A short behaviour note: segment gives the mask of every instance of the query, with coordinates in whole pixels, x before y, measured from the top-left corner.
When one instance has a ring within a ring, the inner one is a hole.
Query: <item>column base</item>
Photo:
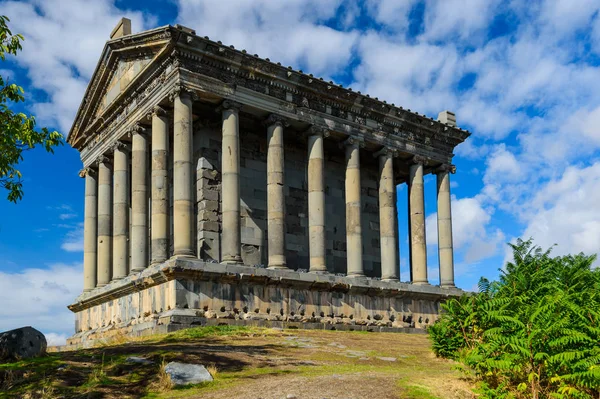
[[[123,279],[124,278],[128,276],[120,276],[118,277],[114,277],[111,281],[111,282]]]
[[[347,277],[354,278],[366,277],[364,273],[358,274],[359,273],[356,273],[352,274],[348,274]]]
[[[453,283],[443,283],[439,286],[442,288],[456,288],[455,284]]]
[[[414,282],[410,282],[414,285],[429,285],[431,284],[427,281],[412,281]]]
[[[104,283],[100,283],[102,284],[98,284],[97,283],[96,288],[100,288],[105,286],[108,284]]]
[[[227,256],[223,257],[223,260],[219,263],[224,264],[240,264],[242,263],[242,259],[241,256],[237,255],[239,256]]]
[[[139,273],[145,270],[146,269],[143,268],[139,269],[132,269],[129,274],[130,276],[134,274]]]
[[[197,258],[195,254],[191,253],[190,254],[186,253],[182,253],[178,254],[174,254],[171,258],[172,259],[188,259],[192,258],[195,259]]]
[[[320,274],[328,274],[329,272],[326,268],[324,269],[315,269],[309,270],[309,273]]]
[[[380,280],[382,281],[391,282],[398,282],[399,280],[399,278],[397,277],[384,277]]]
[[[285,264],[269,264],[267,267],[267,269],[287,269],[287,265]]]

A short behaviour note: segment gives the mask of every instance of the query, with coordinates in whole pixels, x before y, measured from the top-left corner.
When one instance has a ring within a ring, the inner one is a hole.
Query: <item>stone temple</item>
[[[106,44],[67,140],[80,154],[84,166],[79,175],[85,179],[84,291],[69,308],[76,314],[75,333],[67,343],[82,344],[117,334],[138,335],[171,331],[197,325],[242,324],[280,327],[388,331],[424,328],[437,318],[440,302],[463,292],[454,286],[450,191],[453,149],[470,135],[458,127],[453,113],[444,110],[436,120],[299,71],[196,34],[194,30],[176,24],[131,35],[131,21],[122,18]],[[428,284],[424,205],[424,174],[436,173],[440,286]],[[409,232],[411,283],[399,283],[398,229]],[[407,183],[409,196],[409,226],[397,226],[396,187]]]

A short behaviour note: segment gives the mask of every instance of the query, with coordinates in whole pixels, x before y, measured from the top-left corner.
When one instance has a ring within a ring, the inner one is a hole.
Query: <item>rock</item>
[[[286,399],[297,399],[297,396],[293,394],[288,394],[286,397]]]
[[[376,358],[383,361],[394,362],[397,360],[397,359],[393,357],[378,357]]]
[[[40,356],[46,353],[47,343],[45,336],[39,331],[29,326],[0,333],[0,359],[5,360],[14,360],[32,358]]]
[[[203,365],[190,364],[175,362],[169,362],[165,368],[165,372],[169,375],[172,382],[175,386],[181,386],[191,384],[196,384],[213,381],[213,378]]]
[[[154,362],[148,359],[141,357],[133,356],[131,356],[126,358],[126,362],[129,363],[141,364],[146,365],[154,364]]]

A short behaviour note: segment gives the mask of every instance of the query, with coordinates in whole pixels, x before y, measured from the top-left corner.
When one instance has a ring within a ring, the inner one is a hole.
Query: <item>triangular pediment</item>
[[[130,60],[123,59],[119,60],[115,69],[111,77],[106,81],[108,82],[106,87],[98,99],[98,104],[95,115],[97,117],[102,114],[105,109],[112,104],[121,93],[125,92],[130,84],[140,73],[155,57],[156,53],[143,55],[139,58],[129,59]]]
[[[89,83],[68,137],[68,143],[77,148],[83,144],[82,139],[94,133],[88,131],[93,122],[104,116],[105,112],[123,100],[127,93],[133,90],[140,80],[152,70],[159,58],[163,59],[167,54],[171,36],[171,27],[167,26],[138,34],[126,36],[106,43],[95,71]]]

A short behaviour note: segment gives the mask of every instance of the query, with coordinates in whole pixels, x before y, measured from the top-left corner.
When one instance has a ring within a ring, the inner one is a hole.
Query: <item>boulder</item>
[[[0,333],[0,360],[17,360],[37,357],[46,353],[47,343],[45,336],[39,331],[29,326],[20,328]]]
[[[196,384],[213,381],[213,378],[203,365],[190,364],[175,362],[170,362],[165,366],[165,371],[169,376],[174,386],[182,386],[190,384]]]

